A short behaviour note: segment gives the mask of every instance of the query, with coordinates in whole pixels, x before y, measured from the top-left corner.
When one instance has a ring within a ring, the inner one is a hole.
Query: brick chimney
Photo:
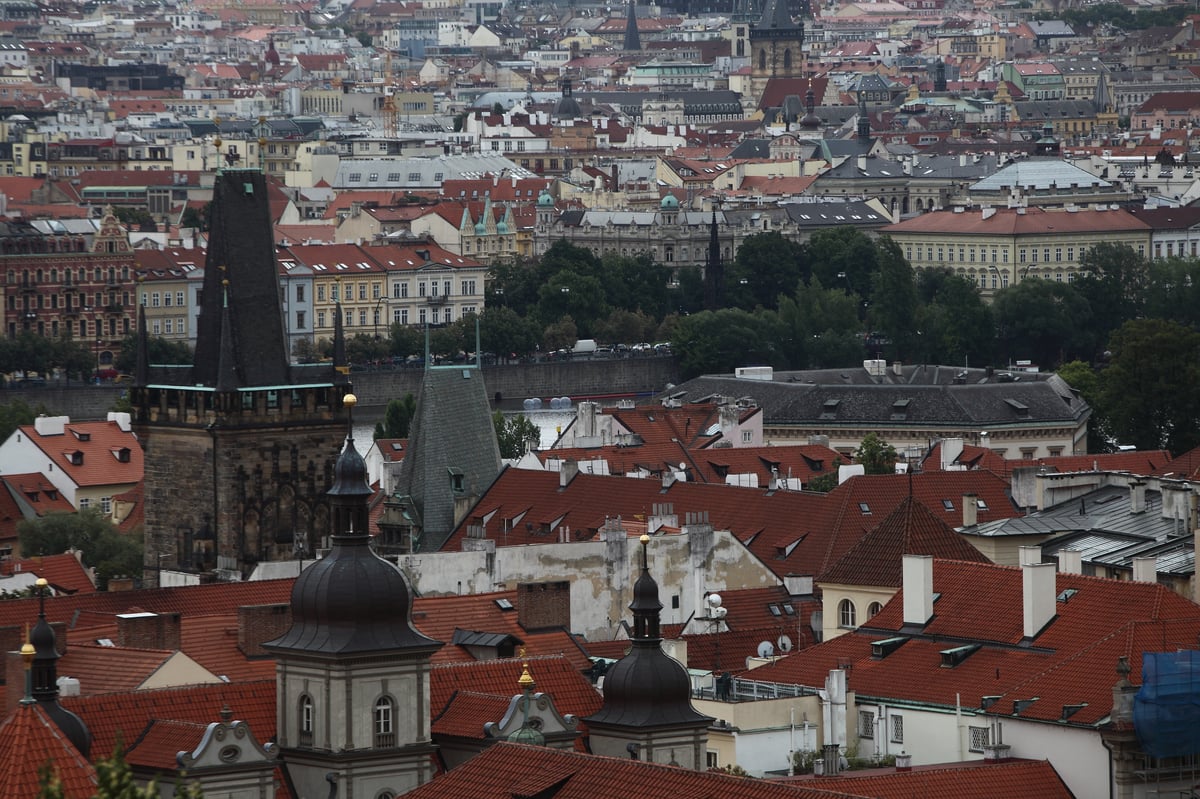
[[[247,657],[265,657],[270,654],[261,646],[262,642],[273,640],[285,634],[291,626],[292,621],[291,606],[285,603],[266,605],[244,606],[238,607],[238,648]]]
[[[519,583],[517,587],[517,603],[518,623],[525,631],[552,628],[571,629],[570,581],[558,581],[537,583]]]
[[[1078,550],[1065,549],[1058,552],[1058,572],[1066,574],[1082,574],[1082,553]]]
[[[117,645],[124,647],[176,651],[180,649],[180,613],[157,614],[146,612],[117,614]]]

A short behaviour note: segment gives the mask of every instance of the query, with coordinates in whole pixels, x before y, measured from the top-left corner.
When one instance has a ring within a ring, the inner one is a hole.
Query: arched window
[[[766,70],[766,54],[765,49],[760,49],[758,61],[758,66],[759,70]]]
[[[310,696],[306,694],[300,697],[299,702],[299,743],[302,745],[311,745],[312,743],[314,724],[314,715],[313,702]]]
[[[882,608],[881,603],[877,602],[873,602],[869,604],[867,611],[868,618],[874,617]]]
[[[839,604],[839,626],[842,628],[847,628],[851,629],[856,627],[856,610],[852,601],[848,599],[843,599]]]
[[[783,55],[783,65],[785,70],[790,70],[792,65],[792,56],[789,48],[785,48]]]
[[[376,747],[390,747],[395,746],[394,720],[394,706],[392,700],[388,697],[380,697],[374,705],[374,738]]]

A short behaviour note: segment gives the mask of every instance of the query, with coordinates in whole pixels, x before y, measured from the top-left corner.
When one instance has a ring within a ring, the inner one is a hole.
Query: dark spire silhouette
[[[137,334],[137,346],[134,378],[136,387],[143,388],[149,384],[149,343],[145,313],[145,307],[141,300],[139,290],[138,301]]]
[[[237,370],[236,347],[228,301],[229,283],[228,279],[224,279],[222,285],[222,300],[221,333],[217,378],[215,387],[218,392],[231,392],[236,391],[239,385]],[[225,267],[220,267],[223,275]]]
[[[858,110],[857,135],[860,141],[870,141],[871,137],[871,131],[869,114],[866,104],[866,97],[864,92],[860,90],[858,93],[858,99],[859,103]]]
[[[723,307],[723,264],[721,255],[717,217],[717,204],[713,203],[710,226],[708,255],[705,270],[705,304],[707,309],[716,310]]]
[[[45,601],[49,583],[43,578],[38,578],[36,586],[39,597],[39,611],[37,623],[29,634],[29,642],[34,648],[31,670],[31,696],[81,754],[88,757],[93,737],[84,722],[76,715],[59,705],[59,690],[57,682],[57,662],[59,658],[56,645],[56,635],[45,617]]]
[[[332,350],[332,359],[335,372],[334,379],[335,384],[344,384],[348,382],[349,364],[347,360],[345,338],[343,326],[341,296],[341,288],[339,284],[338,291],[338,300],[335,304],[334,313],[334,336]]]
[[[636,0],[629,0],[628,7],[623,49],[626,51],[641,51],[641,46],[636,15]]]

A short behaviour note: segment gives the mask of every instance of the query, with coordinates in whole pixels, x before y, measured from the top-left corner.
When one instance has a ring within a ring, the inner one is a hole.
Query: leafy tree
[[[431,328],[429,332],[429,345],[431,354],[437,357],[446,357],[453,358],[457,356],[461,350],[461,331],[451,326],[442,326],[444,327]]]
[[[547,326],[544,331],[542,341],[545,352],[551,352],[558,349],[571,349],[574,345],[578,338],[578,331],[572,318],[568,316]]]
[[[202,210],[197,210],[194,206],[189,206],[183,211],[180,221],[180,227],[192,228],[202,232],[208,230],[211,211],[211,202],[204,205]]]
[[[693,266],[687,266],[679,269],[676,274],[676,283],[668,288],[668,307],[680,314],[697,312],[705,308],[705,292],[704,281],[700,268]]]
[[[390,400],[385,411],[384,419],[376,425],[374,432],[374,439],[385,438],[407,438],[410,431],[411,422],[415,415],[416,407],[416,401],[414,396],[410,391],[402,398]]]
[[[505,458],[518,458],[525,454],[528,448],[537,446],[540,441],[540,428],[522,413],[507,417],[499,409],[493,413],[492,418],[496,433],[501,456]]]
[[[800,284],[793,297],[781,297],[777,317],[780,334],[779,345],[789,367],[798,369],[832,367],[848,364],[861,359],[864,352],[860,326],[857,316],[857,299],[838,289],[825,289],[818,278],[814,277],[809,285]]]
[[[146,232],[152,232],[157,231],[157,224],[154,218],[147,209],[143,208],[123,206],[116,206],[113,210],[114,216],[127,228],[132,229],[136,226],[139,231]]]
[[[753,313],[739,309],[724,309],[716,311],[705,311],[679,319],[672,340],[679,353],[680,369],[686,379],[705,373],[728,373],[738,366],[764,364],[780,367],[786,365],[786,358],[781,342],[783,330],[777,315],[773,312],[760,310]]]
[[[98,585],[105,590],[109,579],[116,576],[141,574],[143,566],[143,550],[141,530],[128,534],[121,533],[103,514],[93,509],[85,509],[75,513],[50,512],[43,517],[18,521],[17,529],[22,553],[27,557],[56,554],[75,549],[81,551],[83,563],[95,569]]]
[[[656,322],[644,312],[615,309],[605,318],[596,323],[593,333],[599,341],[611,343],[635,343],[655,338]]]
[[[55,367],[60,368],[69,379],[72,374],[82,379],[94,370],[96,363],[95,356],[88,344],[69,338],[60,338],[51,341],[50,363]]]
[[[523,355],[533,351],[539,340],[541,331],[534,320],[520,315],[509,307],[487,307],[480,316],[480,334],[483,351],[496,353],[499,358],[506,358],[512,355]]]
[[[1009,359],[1030,359],[1044,368],[1053,368],[1063,361],[1090,354],[1089,338],[1086,332],[1093,320],[1088,302],[1076,292],[1070,284],[1031,278],[997,292],[992,305],[999,331],[998,342],[1002,357]]]
[[[806,244],[807,255],[813,276],[819,278],[824,285],[834,288],[840,288],[865,299],[873,285],[878,267],[879,251],[873,241],[860,231],[852,227],[844,226],[816,230]]]
[[[597,276],[564,270],[553,274],[538,291],[537,315],[546,325],[569,316],[585,336],[590,332],[594,322],[608,313],[603,281]]]
[[[804,488],[806,490],[821,493],[828,493],[838,486],[838,475],[836,469],[837,464],[835,464],[835,471],[820,475],[809,482]]]
[[[404,357],[412,355],[422,355],[424,351],[424,334],[422,330],[415,327],[394,322],[390,330],[390,351],[392,355]]]
[[[1148,319],[1127,321],[1110,339],[1112,355],[1108,368],[1102,373],[1101,402],[1113,436],[1119,441],[1144,449],[1166,448],[1174,454],[1185,452],[1200,444],[1200,397],[1194,389],[1200,382],[1200,333],[1172,322]]]
[[[1102,406],[1103,400],[1101,393],[1101,377],[1087,362],[1076,360],[1063,365],[1057,370],[1057,374],[1072,387],[1091,408],[1092,413],[1088,425],[1088,435],[1087,444],[1088,452],[1095,453],[1110,452],[1113,448],[1109,422]]]
[[[1187,259],[1175,257],[1149,262],[1143,293],[1142,311],[1147,318],[1158,318],[1200,329],[1200,260],[1192,258]]]
[[[780,296],[792,296],[800,282],[807,280],[809,269],[804,247],[775,231],[750,235],[743,241],[732,264],[725,269],[725,305],[751,311],[757,307],[772,309],[777,308]]]
[[[1127,245],[1104,242],[1089,248],[1080,259],[1081,274],[1074,284],[1074,289],[1089,303],[1093,316],[1090,330],[1095,337],[1090,348],[1094,354],[1106,344],[1111,333],[1127,320],[1141,316],[1145,285],[1149,271],[1147,260]]]
[[[192,350],[185,342],[150,336],[148,340],[148,362],[154,364],[191,364],[193,360]],[[120,352],[114,361],[114,368],[123,373],[132,373],[136,367],[137,349],[137,338],[134,333],[124,336],[120,346]]]
[[[7,440],[20,425],[32,425],[37,416],[47,412],[44,406],[40,405],[35,409],[22,400],[16,399],[4,404],[0,404],[0,442]]]
[[[862,440],[858,449],[854,454],[856,461],[864,467],[866,474],[892,474],[898,457],[898,453],[893,446],[880,437],[874,432],[869,432]]]
[[[356,334],[346,339],[346,354],[348,361],[352,364],[363,364],[387,358],[389,349],[387,342],[379,340],[368,334]]]
[[[983,300],[974,282],[947,269],[922,270],[917,280],[918,307],[916,336],[913,343],[913,357],[917,362],[945,364],[971,363],[980,364],[989,362],[994,352],[995,342],[993,311]]]
[[[301,338],[294,341],[292,348],[292,354],[296,361],[303,364],[314,363],[319,357],[316,346],[312,340],[308,338]]]
[[[916,281],[913,270],[897,244],[888,237],[879,242],[878,270],[873,283],[868,317],[871,325],[871,331],[879,333],[887,342],[883,354],[887,359],[911,360],[914,354],[917,325],[917,300]]]

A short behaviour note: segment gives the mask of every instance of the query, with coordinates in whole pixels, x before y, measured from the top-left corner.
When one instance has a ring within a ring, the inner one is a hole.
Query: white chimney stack
[[[924,626],[933,617],[933,573],[931,556],[905,554],[902,561],[903,589],[903,623],[907,625]]]
[[[1134,582],[1153,583],[1157,582],[1157,557],[1135,557],[1132,561],[1132,565],[1133,573],[1132,578]]]
[[[1056,574],[1054,564],[1050,563],[1022,564],[1023,594],[1024,638],[1034,639],[1040,632],[1056,615]]]
[[[1059,572],[1065,574],[1082,574],[1082,553],[1077,550],[1064,549],[1058,552],[1058,558]]]
[[[1019,565],[1023,566],[1040,564],[1042,562],[1041,547],[1035,545],[1031,546],[1019,546]]]
[[[974,527],[977,523],[978,507],[976,494],[964,494],[962,498],[962,523],[963,527]]]
[[[1130,509],[1131,513],[1143,513],[1146,509],[1146,483],[1138,480],[1130,484]]]

